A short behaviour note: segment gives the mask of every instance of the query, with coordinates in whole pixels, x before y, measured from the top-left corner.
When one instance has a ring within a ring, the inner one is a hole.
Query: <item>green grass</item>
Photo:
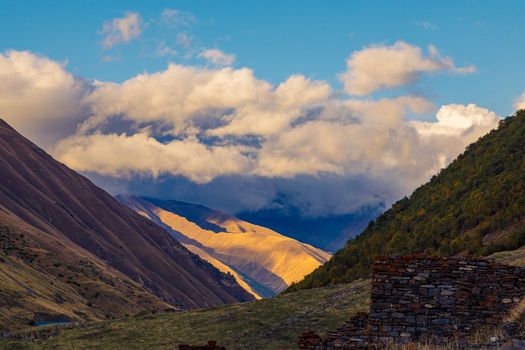
[[[225,306],[213,309],[164,314],[150,314],[109,322],[92,323],[62,330],[59,335],[48,339],[31,342],[0,342],[0,348],[28,349],[174,349],[179,343],[203,344],[210,340],[215,340],[228,349],[270,349],[295,349],[298,335],[304,331],[311,330],[321,333],[338,328],[345,321],[359,311],[367,311],[369,303],[369,281],[360,280],[353,283],[289,293],[272,298],[254,302]]]

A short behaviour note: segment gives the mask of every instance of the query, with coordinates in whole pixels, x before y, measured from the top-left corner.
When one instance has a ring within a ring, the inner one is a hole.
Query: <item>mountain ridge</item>
[[[85,293],[84,288],[75,278],[86,279],[86,283],[102,283],[98,286],[104,290],[114,288],[115,303],[124,307],[113,315],[118,316],[152,308],[161,309],[169,307],[190,308],[219,305],[254,299],[243,290],[230,275],[224,274],[186,249],[161,227],[135,213],[84,177],[56,161],[51,156],[18,133],[4,121],[0,121],[0,223],[26,240],[11,240],[11,235],[2,235],[3,254],[47,274],[58,273],[53,266],[63,260],[67,262],[68,270],[75,270],[83,260],[95,265],[95,270],[76,271],[68,280],[66,275],[59,278]],[[126,312],[124,305],[140,297],[150,301]],[[112,287],[112,283],[121,286],[121,291]],[[94,303],[83,297],[85,303]]]
[[[199,205],[172,200],[165,200],[127,195],[120,195],[116,198],[142,215],[165,227],[172,235],[189,249],[225,272],[231,273],[244,288],[257,297],[268,297],[277,294],[327,260],[331,256],[324,251],[278,233],[265,227],[245,222],[231,215]]]

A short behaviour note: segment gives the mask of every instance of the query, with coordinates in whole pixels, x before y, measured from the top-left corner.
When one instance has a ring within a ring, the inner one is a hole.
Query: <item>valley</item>
[[[0,0],[0,350],[525,350],[525,70],[522,63],[525,2],[517,0],[393,1],[142,1]]]
[[[263,350],[292,349],[296,347],[298,335],[305,330],[313,330],[320,332],[335,329],[357,312],[366,310],[368,305],[369,281],[363,280],[352,283],[280,295],[273,298],[210,309],[160,314],[146,314],[111,322],[98,322],[62,330],[58,336],[32,342],[20,342],[0,341],[0,346],[12,346],[18,349],[60,349],[83,348],[123,349],[173,349],[180,343],[203,344],[210,340],[216,340],[228,349],[259,349]]]

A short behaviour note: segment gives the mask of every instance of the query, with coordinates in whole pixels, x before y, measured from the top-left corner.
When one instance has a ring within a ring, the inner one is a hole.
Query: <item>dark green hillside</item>
[[[525,244],[525,109],[499,123],[499,127],[469,146],[454,162],[418,189],[408,198],[404,198],[396,203],[386,212],[370,223],[361,235],[350,241],[325,264],[306,277],[303,281],[291,286],[289,290],[295,290],[316,287],[334,283],[349,282],[367,275],[372,256],[387,254],[421,253],[445,255],[463,254],[486,255],[496,252],[515,249]]]

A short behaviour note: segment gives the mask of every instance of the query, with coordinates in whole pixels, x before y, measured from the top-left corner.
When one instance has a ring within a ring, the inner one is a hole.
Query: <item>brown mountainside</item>
[[[96,284],[102,289],[112,290],[123,310],[114,314],[119,316],[125,311],[135,311],[146,308],[140,300],[149,299],[145,304],[151,307],[165,307],[169,304],[180,308],[194,308],[251,300],[252,296],[243,290],[231,276],[222,273],[209,264],[190,252],[157,225],[135,213],[84,177],[58,162],[45,152],[19,134],[6,123],[0,119],[0,223],[4,233],[0,238],[0,252],[11,262],[21,263],[39,272],[65,281],[84,278]],[[54,270],[61,261],[72,269],[78,269],[72,277]],[[87,292],[91,292],[91,286],[82,286]],[[131,309],[124,304],[135,305]]]

